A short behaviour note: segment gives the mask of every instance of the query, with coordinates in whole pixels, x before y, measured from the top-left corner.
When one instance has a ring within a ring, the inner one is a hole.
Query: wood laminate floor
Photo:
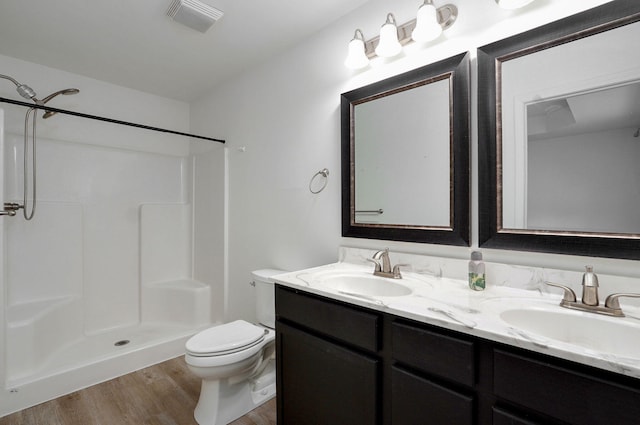
[[[0,425],[197,425],[193,417],[193,412],[199,396],[201,382],[188,371],[183,357],[179,357],[88,388],[4,417],[0,419]],[[275,398],[235,421],[231,425],[276,425],[276,405]]]

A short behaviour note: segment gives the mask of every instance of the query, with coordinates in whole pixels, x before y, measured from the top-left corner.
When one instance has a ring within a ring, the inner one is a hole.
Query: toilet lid
[[[229,323],[213,327],[198,333],[189,339],[186,344],[186,351],[192,355],[199,356],[208,356],[226,354],[235,352],[258,343],[264,338],[265,333],[265,329],[242,320],[239,320]]]

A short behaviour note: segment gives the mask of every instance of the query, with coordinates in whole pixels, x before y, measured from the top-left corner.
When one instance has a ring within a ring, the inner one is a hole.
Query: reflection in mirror
[[[630,0],[618,0],[516,36],[480,48],[478,54],[479,86],[480,246],[623,258],[640,258],[640,193],[637,186],[640,181],[640,88],[640,58],[636,53],[640,47],[640,4]]]
[[[468,175],[468,55],[464,54],[346,93],[342,95],[343,236],[461,245],[468,245]]]
[[[527,128],[526,169],[526,185],[522,189],[526,194],[526,208],[521,228],[517,223],[506,222],[511,215],[505,213],[504,228],[513,228],[561,230],[583,232],[640,234],[640,197],[637,192],[640,179],[640,142],[637,131],[640,125],[640,83],[627,84],[600,89],[557,99],[536,102],[526,106]]]

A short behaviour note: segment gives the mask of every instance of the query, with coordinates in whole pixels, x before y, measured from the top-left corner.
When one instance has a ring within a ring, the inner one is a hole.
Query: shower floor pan
[[[184,353],[184,344],[189,337],[208,325],[196,329],[187,326],[168,323],[144,323],[133,326],[120,328],[76,340],[50,354],[38,368],[30,373],[23,371],[20,376],[12,376],[9,369],[3,396],[0,399],[0,417],[43,402],[178,356]]]

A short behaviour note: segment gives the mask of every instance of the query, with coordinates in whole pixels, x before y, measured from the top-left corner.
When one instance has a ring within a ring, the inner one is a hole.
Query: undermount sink
[[[409,295],[413,292],[411,288],[400,283],[403,279],[394,279],[379,277],[372,274],[356,273],[331,273],[330,275],[318,277],[312,281],[312,285],[317,285],[348,295],[359,295],[371,297],[393,297]]]
[[[619,318],[611,318],[590,313],[530,308],[520,308],[503,311],[500,315],[502,320],[515,328],[548,339],[576,345],[591,350],[620,357],[640,359],[640,351],[638,347],[640,340],[640,326],[624,321]]]

